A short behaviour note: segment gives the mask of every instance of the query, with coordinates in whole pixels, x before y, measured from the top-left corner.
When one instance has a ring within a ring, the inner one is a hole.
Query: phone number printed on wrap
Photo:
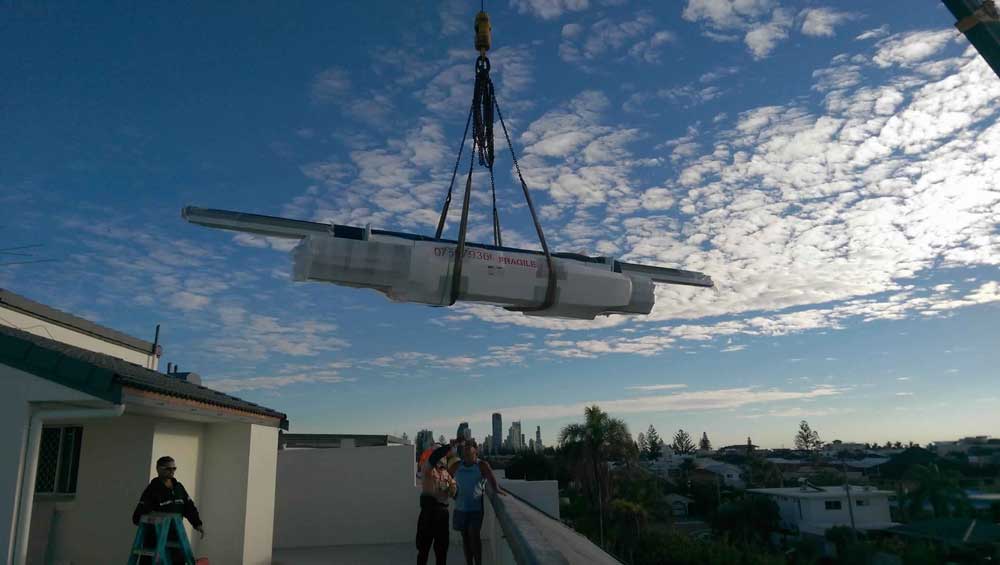
[[[469,260],[476,260],[490,262],[504,265],[517,266],[535,269],[538,267],[537,261],[533,259],[515,257],[511,257],[504,255],[496,254],[491,251],[473,248],[464,250],[464,259]],[[434,247],[434,255],[437,257],[444,257],[453,258],[455,255],[455,247]]]

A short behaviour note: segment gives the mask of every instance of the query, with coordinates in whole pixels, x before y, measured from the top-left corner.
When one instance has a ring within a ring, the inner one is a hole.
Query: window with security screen
[[[42,432],[38,463],[35,493],[40,494],[74,494],[76,489],[82,434],[82,427],[45,427]]]

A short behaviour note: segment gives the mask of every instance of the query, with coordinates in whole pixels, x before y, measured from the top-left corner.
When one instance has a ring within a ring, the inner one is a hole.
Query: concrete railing
[[[581,563],[594,564],[621,565],[618,561],[587,539],[558,520],[510,492],[503,496],[497,494],[490,489],[488,493],[488,511],[493,519],[484,521],[484,537],[492,541],[492,560],[487,561],[492,565],[560,565]],[[486,528],[494,528],[487,535]]]

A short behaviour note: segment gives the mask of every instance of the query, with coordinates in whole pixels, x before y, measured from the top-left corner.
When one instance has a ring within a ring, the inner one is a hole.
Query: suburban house
[[[672,477],[677,475],[685,461],[692,461],[696,458],[694,454],[680,454],[676,453],[668,446],[664,446],[660,457],[646,462],[646,467],[653,472],[662,476],[668,477]]]
[[[197,375],[155,372],[157,348],[148,343],[4,292],[0,328],[0,379],[3,394],[0,403],[0,443],[6,456],[0,460],[0,551],[8,563],[71,563],[75,565],[101,565],[126,562],[135,533],[130,517],[143,489],[155,474],[155,460],[163,454],[176,458],[178,476],[198,506],[207,531],[205,539],[190,535],[196,555],[209,557],[214,565],[261,564],[271,563],[278,432],[289,425],[284,414],[198,385]]]
[[[693,500],[680,494],[672,493],[664,497],[671,510],[671,515],[675,517],[684,517],[688,516]]]
[[[929,449],[939,456],[952,456],[959,455],[966,458],[970,464],[979,465],[1000,464],[1000,439],[983,435],[963,438],[956,441],[940,441],[932,444]]]
[[[859,530],[882,530],[897,526],[892,521],[890,516],[889,497],[895,493],[867,487],[853,486],[819,487],[804,483],[802,487],[748,489],[748,493],[771,498],[778,504],[783,527],[803,533],[824,536],[827,529],[837,526],[853,526]]]
[[[716,450],[716,453],[720,455],[736,455],[747,456],[759,450],[759,446],[752,444],[749,437],[747,443],[743,444],[736,444],[724,446]]]
[[[869,449],[865,444],[854,442],[843,442],[840,440],[834,440],[833,442],[825,444],[821,452],[824,457],[829,458],[838,458],[845,454],[866,453]]]
[[[742,470],[739,466],[711,459],[697,459],[695,463],[697,467],[714,475],[726,486],[737,489],[744,489],[746,486],[743,476]]]

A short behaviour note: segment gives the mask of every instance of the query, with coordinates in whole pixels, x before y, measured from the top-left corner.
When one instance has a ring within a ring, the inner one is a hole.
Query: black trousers
[[[431,496],[420,496],[421,511],[418,520],[416,539],[416,545],[418,552],[417,565],[427,565],[430,550],[433,545],[435,557],[435,564],[440,565],[446,565],[449,540],[449,517],[448,506],[438,502]]]

